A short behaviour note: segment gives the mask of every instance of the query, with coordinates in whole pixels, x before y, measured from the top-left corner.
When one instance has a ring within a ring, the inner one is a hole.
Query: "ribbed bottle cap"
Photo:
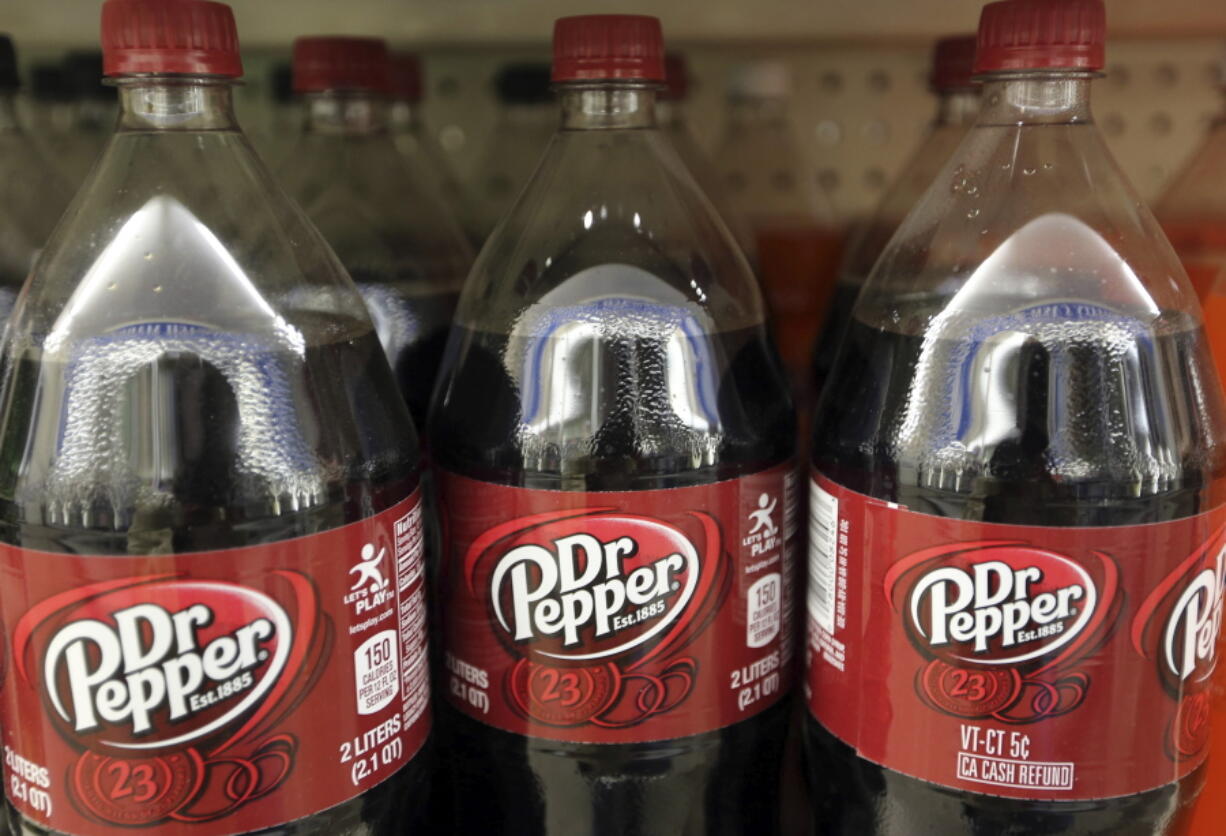
[[[383,39],[363,37],[318,36],[297,38],[293,46],[294,90],[300,93],[333,90],[356,90],[383,93],[388,92],[388,50]]]
[[[161,74],[190,74],[238,77],[242,75],[237,33],[232,11],[227,5],[207,0],[106,0],[102,6],[101,33],[105,74],[109,76],[146,73]]]
[[[554,30],[552,78],[554,82],[593,80],[639,80],[663,82],[665,78],[663,39],[659,20],[655,17],[638,15],[586,15],[557,19]]]
[[[971,88],[975,86],[973,80],[977,42],[976,35],[965,35],[940,38],[934,46],[931,82],[932,88],[937,92]]]
[[[670,100],[681,101],[687,97],[689,88],[689,80],[688,63],[685,57],[679,53],[673,52],[668,52],[665,57],[666,79],[666,85],[663,97]]]
[[[0,34],[0,90],[11,90],[19,87],[19,77],[15,49],[11,37],[6,34]]]
[[[392,94],[395,98],[412,103],[421,102],[423,95],[422,68],[419,56],[415,53],[409,52],[398,52],[392,54],[389,58],[390,85]]]
[[[1057,69],[1101,70],[1105,65],[1106,16],[1103,0],[1004,0],[986,5],[981,13],[975,69],[976,73],[1010,70]]]

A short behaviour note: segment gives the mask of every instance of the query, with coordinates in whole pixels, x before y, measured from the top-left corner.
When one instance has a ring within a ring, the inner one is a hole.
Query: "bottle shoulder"
[[[1,390],[8,394],[0,444],[6,451],[0,474],[0,497],[34,517],[70,526],[127,528],[145,514],[187,525],[198,514],[269,514],[328,503],[345,482],[397,478],[416,467],[416,438],[361,298],[340,265],[298,208],[280,190],[242,138],[231,131],[170,136],[122,135],[114,140],[41,256],[8,326]]]
[[[1107,520],[1110,508],[1139,502],[1137,513],[1153,522],[1167,513],[1182,516],[1216,490],[1224,466],[1222,393],[1204,340],[1200,311],[1186,275],[1156,222],[1115,164],[1093,123],[979,125],[968,132],[951,159],[891,240],[869,276],[818,410],[813,439],[818,462],[871,492],[900,502],[907,496],[955,515],[988,514],[1007,522],[1049,506],[1065,508],[1066,520]]]
[[[537,172],[483,248],[464,291],[457,317],[462,323],[491,330],[507,329],[518,312],[551,294],[571,295],[592,282],[589,271],[621,266],[649,274],[639,291],[701,309],[725,330],[760,324],[765,316],[757,284],[741,250],[668,141],[655,130],[562,132],[553,140]],[[606,284],[590,292],[610,293],[615,285]]]
[[[301,142],[282,167],[281,176],[287,188],[350,272],[395,279],[418,280],[455,291],[471,266],[473,253],[451,209],[444,203],[436,183],[426,177],[421,167],[399,154],[390,139],[350,147],[344,137],[321,143]]]
[[[1165,228],[1180,230],[1171,235],[1177,246],[1200,226],[1216,241],[1222,234],[1211,234],[1226,225],[1226,194],[1220,187],[1221,178],[1226,170],[1226,123],[1219,121],[1201,145],[1171,180],[1169,185],[1155,204],[1155,212]]]
[[[876,307],[907,296],[929,298],[934,291],[962,309],[1007,310],[1030,300],[1087,298],[1139,317],[1154,317],[1161,311],[1195,311],[1194,295],[1183,268],[1151,212],[1118,167],[1093,124],[1068,125],[979,125],[968,132],[948,163],[898,229],[874,267],[865,292],[865,303]]]
[[[321,311],[336,313],[336,322],[362,322],[367,315],[340,264],[298,206],[286,196],[240,133],[215,132],[178,135],[120,135],[114,139],[70,206],[40,257],[26,302],[18,313],[19,330],[27,339],[41,339],[70,325],[73,334],[92,327],[103,331],[120,320],[180,321],[228,328],[243,322],[258,329],[280,329],[299,318],[308,343]]]

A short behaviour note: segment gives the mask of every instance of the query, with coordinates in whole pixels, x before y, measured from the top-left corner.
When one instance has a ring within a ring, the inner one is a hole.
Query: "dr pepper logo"
[[[63,738],[81,753],[70,776],[75,797],[95,818],[130,826],[164,821],[197,822],[220,818],[279,787],[293,770],[298,741],[291,735],[270,736],[268,726],[296,700],[321,662],[321,619],[313,585],[299,572],[273,572],[281,603],[269,594],[232,583],[162,575],[101,582],[58,594],[36,605],[16,623],[12,639],[15,670],[23,684],[36,690]]]
[[[1174,759],[1194,758],[1206,750],[1209,736],[1210,686],[1217,663],[1217,642],[1222,628],[1224,599],[1226,592],[1226,531],[1220,530],[1161,581],[1140,606],[1131,626],[1131,639],[1134,649],[1153,663],[1155,675],[1170,698],[1178,702],[1180,710],[1172,724],[1169,739],[1169,753]]]
[[[1084,564],[1066,555],[1014,541],[979,541],[936,546],[903,557],[886,575],[886,594],[892,608],[899,612],[912,644],[928,662],[919,679],[922,696],[934,708],[961,717],[991,717],[1008,722],[1032,722],[1071,711],[1083,702],[1091,680],[1076,667],[1095,648],[1118,610],[1118,568],[1108,555],[1092,551]]]
[[[633,652],[678,620],[693,597],[700,575],[697,549],[678,531],[656,521],[622,517],[608,517],[593,521],[590,530],[552,536],[547,546],[530,543],[514,546],[497,560],[492,576],[490,594],[497,622],[515,643],[531,643],[531,652],[554,661],[580,661],[613,658]],[[605,541],[588,531],[609,532]]]
[[[991,665],[1019,665],[1045,656],[1075,640],[1090,622],[1098,604],[1098,591],[1089,574],[1072,560],[1054,553],[1010,545],[985,547],[971,559],[953,559],[923,571],[907,595],[908,624],[914,636],[938,656],[949,661]]]
[[[40,672],[42,684],[55,715],[78,737],[92,732],[91,747],[138,750],[171,748],[192,742],[226,727],[269,692],[286,665],[293,632],[287,613],[267,595],[239,587],[215,583],[173,582],[141,592],[172,592],[170,607],[146,601],[132,602],[132,595],[123,591],[105,594],[83,606],[49,636]],[[172,728],[175,734],[151,736],[150,732]]]
[[[688,513],[702,537],[698,544],[679,528],[659,520],[599,507],[543,513],[497,526],[473,542],[464,559],[464,580],[470,594],[487,601],[490,622],[503,646],[516,661],[507,683],[510,701],[524,716],[557,726],[592,724],[613,728],[630,726],[678,707],[690,694],[698,670],[695,659],[680,653],[717,609],[729,578],[720,559],[721,537],[715,520],[703,512]]]

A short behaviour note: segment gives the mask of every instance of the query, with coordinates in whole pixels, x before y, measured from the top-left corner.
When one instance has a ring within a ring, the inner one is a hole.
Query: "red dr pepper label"
[[[975,793],[1022,799],[1083,800],[1132,795],[1177,781],[1195,770],[1208,756],[1210,687],[1226,588],[1226,514],[1221,510],[1161,524],[1096,528],[1034,527],[971,522],[921,514],[850,491],[816,473],[810,495],[807,698],[815,719],[869,761],[933,783]]]
[[[416,494],[372,518],[310,536],[246,548],[172,555],[100,556],[46,553],[0,544],[0,596],[6,649],[2,710],[6,795],[24,817],[58,832],[94,836],[156,826],[158,833],[218,836],[272,828],[352,799],[392,776],[416,754],[429,732],[421,507]]]
[[[446,550],[442,576],[446,690],[450,703],[478,721],[515,733],[563,741],[617,743],[671,739],[717,729],[751,717],[778,701],[791,686],[793,574],[797,526],[796,475],[788,464],[746,477],[696,487],[636,492],[569,492],[508,487],[442,473],[440,483]]]

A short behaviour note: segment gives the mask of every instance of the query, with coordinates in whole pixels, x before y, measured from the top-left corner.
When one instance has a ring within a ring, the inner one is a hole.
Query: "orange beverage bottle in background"
[[[772,312],[775,335],[785,364],[791,374],[808,378],[808,368],[818,328],[825,321],[846,240],[845,229],[830,224],[816,223],[805,217],[778,217],[756,228],[756,238],[759,255],[759,273]]]
[[[808,366],[818,327],[823,324],[842,256],[846,235],[830,200],[808,168],[796,142],[788,111],[791,88],[790,73],[782,63],[761,61],[741,67],[731,78],[728,93],[728,122],[715,159],[732,203],[748,220],[757,243],[759,276],[772,318],[772,325],[781,355],[802,405],[808,398]]]
[[[1220,117],[1212,127],[1206,140],[1176,177],[1156,206],[1155,212],[1185,267],[1202,303],[1206,328],[1219,374],[1226,372],[1226,117]],[[1226,780],[1221,791],[1226,794]]]

